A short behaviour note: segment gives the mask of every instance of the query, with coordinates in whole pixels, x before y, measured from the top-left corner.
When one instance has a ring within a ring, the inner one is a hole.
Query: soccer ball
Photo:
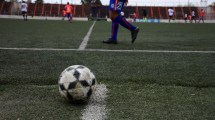
[[[96,80],[95,76],[91,71],[90,69],[82,65],[72,65],[74,66],[70,66],[63,71],[60,76],[58,81],[59,89],[60,94],[65,98],[70,101],[87,101],[95,90]]]

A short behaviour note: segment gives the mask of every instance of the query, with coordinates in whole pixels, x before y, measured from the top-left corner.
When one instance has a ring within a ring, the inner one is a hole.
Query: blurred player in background
[[[62,10],[63,17],[62,20],[66,19],[64,18],[67,17],[66,10]]]
[[[185,23],[187,23],[188,15],[187,13],[184,13],[184,17]]]
[[[132,39],[131,43],[134,43],[135,39],[136,40],[139,30],[139,28],[134,26],[128,22],[125,18],[120,15],[121,12],[124,7],[124,5],[127,5],[128,1],[129,0],[110,0],[109,9],[109,16],[112,21],[111,37],[108,39],[103,41],[103,43],[113,44],[117,44],[117,36],[119,25],[119,24],[125,28],[131,31],[131,35]]]
[[[192,15],[190,15],[192,14],[188,15],[189,22],[192,23]]]
[[[22,1],[21,6],[21,10],[23,17],[24,21],[27,21],[27,8],[28,6],[25,1]]]
[[[195,11],[193,9],[191,13],[192,17],[192,22],[194,20],[196,24],[196,18]]]
[[[134,22],[136,22],[137,16],[136,12],[133,13],[133,18]]]
[[[205,12],[203,9],[201,9],[199,19],[199,24],[201,20],[202,20],[204,24],[204,20]]]
[[[144,8],[142,10],[144,23],[145,22],[147,21],[147,10]]]
[[[69,21],[70,23],[72,19],[72,10],[73,8],[69,3],[68,1],[67,4],[65,7],[66,15]]]
[[[171,19],[174,20],[173,15],[174,15],[174,11],[172,7],[168,9],[169,21],[169,23]]]

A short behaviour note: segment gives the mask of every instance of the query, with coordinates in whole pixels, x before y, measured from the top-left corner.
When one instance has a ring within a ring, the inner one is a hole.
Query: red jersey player
[[[202,20],[204,24],[204,19],[205,13],[203,9],[201,9],[199,19],[199,24],[201,20]]]
[[[66,15],[69,21],[71,22],[72,18],[72,10],[73,8],[69,3],[68,1],[67,4],[65,7]]]

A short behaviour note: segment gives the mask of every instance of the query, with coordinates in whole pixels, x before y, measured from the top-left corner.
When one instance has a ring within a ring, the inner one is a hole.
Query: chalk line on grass
[[[107,115],[108,111],[106,107],[106,103],[105,99],[107,96],[108,88],[107,90],[106,85],[102,84],[100,84],[96,86],[96,91],[92,95],[88,104],[84,110],[82,111],[82,115],[81,119],[84,120],[103,120],[107,118]]]
[[[187,51],[183,50],[185,51],[181,50],[180,51],[176,50],[119,50],[121,49],[117,50],[101,49],[81,49],[83,50],[77,49],[67,49],[51,48],[10,48],[0,47],[0,50],[15,50],[20,51],[18,50],[34,51],[82,51],[97,52],[127,52],[142,53],[193,53],[208,54],[215,54],[215,51]]]
[[[78,49],[80,50],[84,50],[86,47],[89,40],[89,38],[92,32],[92,30],[96,22],[95,20],[94,22],[90,28],[88,32],[84,38]]]

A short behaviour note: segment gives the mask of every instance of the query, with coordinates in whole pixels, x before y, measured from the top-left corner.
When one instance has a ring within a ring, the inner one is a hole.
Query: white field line
[[[86,47],[90,36],[93,28],[96,22],[95,20],[94,22],[90,28],[88,32],[84,38],[81,44],[78,49],[80,50],[84,50]]]
[[[77,49],[65,49],[51,48],[8,48],[0,47],[0,50],[15,50],[19,51],[23,50],[30,51],[77,51]]]
[[[183,51],[181,50],[179,51],[175,50],[177,51],[165,50],[116,50],[100,49],[82,49],[84,50],[76,49],[65,49],[49,48],[8,48],[0,47],[0,50],[15,50],[19,51],[23,50],[30,51],[84,51],[99,52],[127,52],[142,53],[194,53],[209,54],[215,54],[215,51]]]
[[[104,84],[100,84],[96,86],[96,91],[92,95],[88,104],[84,110],[82,111],[82,115],[81,119],[84,120],[105,120],[107,117],[108,110],[106,108],[106,103],[105,99],[107,96],[107,94],[108,90]]]
[[[148,53],[205,53],[203,54],[215,53],[215,51],[179,51],[175,50],[177,51],[172,50],[174,51],[168,50],[115,50],[101,49],[86,49],[86,51],[93,51],[108,52],[133,52]]]

